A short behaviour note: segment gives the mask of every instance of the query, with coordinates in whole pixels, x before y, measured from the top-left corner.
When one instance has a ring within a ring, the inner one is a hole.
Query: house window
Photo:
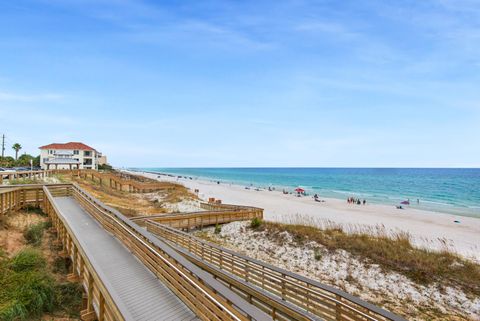
[[[84,151],[84,156],[90,157],[91,155],[91,151]]]
[[[79,150],[74,150],[73,153],[74,155],[78,155],[79,154]]]
[[[53,154],[53,150],[49,150],[49,152],[48,150],[49,154]]]
[[[49,159],[50,158],[43,158],[43,163],[46,163]]]

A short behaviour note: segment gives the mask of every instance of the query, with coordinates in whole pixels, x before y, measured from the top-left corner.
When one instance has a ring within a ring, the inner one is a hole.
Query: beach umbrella
[[[294,190],[298,193],[303,193],[305,190],[299,187]]]
[[[411,203],[408,201],[403,201],[399,204],[408,205]]]

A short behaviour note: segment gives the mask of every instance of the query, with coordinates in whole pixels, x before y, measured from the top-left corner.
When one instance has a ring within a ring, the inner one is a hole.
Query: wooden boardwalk
[[[126,320],[150,321],[165,320],[199,320],[193,312],[151,272],[116,239],[98,224],[89,214],[84,211],[72,197],[55,197],[54,202],[60,213],[77,237],[88,258],[106,286],[119,309]]]

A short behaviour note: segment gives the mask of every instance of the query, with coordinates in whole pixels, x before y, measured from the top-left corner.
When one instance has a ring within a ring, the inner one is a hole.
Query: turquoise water
[[[363,168],[144,168],[138,169],[158,173],[164,173],[218,181],[225,183],[229,183],[266,188],[270,186],[280,189],[285,188],[292,190],[298,186],[305,188],[308,194],[317,193],[321,196],[342,199],[352,196],[367,200],[367,202],[395,205],[404,200],[410,199],[411,207],[469,216],[480,217],[480,169],[427,169]]]

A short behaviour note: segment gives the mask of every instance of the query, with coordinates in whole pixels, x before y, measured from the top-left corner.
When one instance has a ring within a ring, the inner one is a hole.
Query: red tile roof
[[[80,142],[71,142],[67,143],[55,143],[39,147],[39,149],[49,149],[74,150],[95,150],[95,149],[87,145]]]

